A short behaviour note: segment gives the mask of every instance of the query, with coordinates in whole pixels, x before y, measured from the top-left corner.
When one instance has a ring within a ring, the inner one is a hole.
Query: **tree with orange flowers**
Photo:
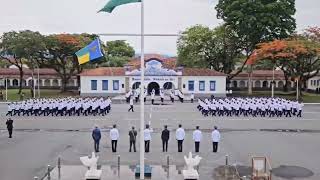
[[[82,69],[79,65],[75,54],[78,50],[85,46],[93,40],[97,36],[86,34],[56,34],[54,35],[50,35],[45,37],[46,50],[42,53],[40,58],[38,59],[38,63],[43,67],[53,68],[58,74],[61,79],[61,91],[64,92],[71,77],[75,76],[80,73]]]
[[[287,83],[290,78],[298,78],[300,83],[299,90],[306,87],[307,80],[315,76],[319,73],[320,69],[320,44],[317,40],[312,39],[308,36],[296,35],[296,36],[288,39],[282,40],[275,40],[270,42],[264,43],[259,44],[257,49],[254,51],[253,55],[249,58],[248,63],[251,64],[264,60],[271,61],[284,72]]]

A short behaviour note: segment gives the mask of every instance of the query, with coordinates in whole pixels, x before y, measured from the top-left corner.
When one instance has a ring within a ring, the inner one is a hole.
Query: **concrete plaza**
[[[276,168],[282,165],[297,166],[312,171],[311,176],[299,179],[320,180],[319,152],[320,146],[320,134],[319,105],[305,105],[302,118],[274,118],[216,117],[204,117],[196,110],[196,103],[183,103],[177,102],[173,104],[151,106],[148,101],[145,110],[146,123],[150,123],[154,130],[151,143],[151,152],[145,155],[147,164],[158,166],[165,165],[169,155],[170,164],[175,166],[180,170],[184,164],[183,156],[190,151],[194,152],[194,144],[192,138],[192,132],[198,124],[203,132],[203,139],[200,145],[200,151],[199,155],[203,158],[200,164],[200,179],[213,179],[213,173],[214,169],[225,163],[225,155],[229,155],[229,163],[245,166],[251,166],[251,156],[267,156],[271,161],[272,168]],[[120,154],[122,166],[134,165],[139,163],[139,143],[137,144],[138,152],[129,154],[128,132],[131,126],[139,127],[139,119],[140,111],[139,106],[135,104],[135,112],[127,112],[129,105],[125,104],[113,104],[111,114],[104,116],[42,117],[13,117],[15,129],[13,139],[9,139],[5,127],[5,118],[6,105],[0,104],[1,115],[0,132],[0,180],[18,180],[31,179],[35,176],[43,177],[47,164],[55,166],[58,156],[62,161],[62,166],[75,166],[82,165],[78,157],[90,154],[93,150],[93,143],[91,137],[91,130],[95,124],[102,128],[103,134],[101,144],[99,164],[106,166],[116,165],[118,156]],[[174,132],[180,122],[186,130],[186,136],[183,153],[178,153]],[[210,134],[214,124],[221,128],[222,139],[220,144],[218,153],[213,153],[210,138]],[[113,124],[117,124],[120,134],[117,153],[111,153],[111,142],[107,133]],[[171,131],[168,153],[163,153],[160,136],[163,125],[167,125]],[[273,176],[273,179],[290,179],[282,177]],[[126,177],[119,177],[119,179],[126,179]]]

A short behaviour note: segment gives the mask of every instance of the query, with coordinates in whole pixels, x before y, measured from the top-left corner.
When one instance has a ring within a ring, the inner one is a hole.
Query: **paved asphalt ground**
[[[300,179],[320,180],[320,158],[319,154],[320,148],[320,105],[305,105],[303,118],[256,118],[234,117],[229,118],[223,117],[204,117],[196,110],[196,104],[186,103],[182,104],[177,102],[174,104],[152,106],[147,104],[145,116],[146,123],[150,122],[155,131],[152,136],[151,147],[151,152],[146,155],[146,163],[154,165],[166,165],[166,155],[170,156],[171,165],[183,166],[184,162],[183,157],[190,151],[194,152],[194,145],[192,139],[192,132],[198,124],[203,131],[203,139],[200,145],[200,156],[203,157],[200,167],[200,179],[212,179],[213,169],[224,164],[224,156],[228,154],[230,163],[246,166],[251,166],[251,156],[266,156],[271,159],[272,168],[276,168],[282,165],[296,166],[307,169],[313,172],[312,176]],[[102,144],[99,162],[104,165],[116,164],[118,155],[121,155],[121,165],[133,165],[139,163],[139,152],[129,154],[128,139],[128,131],[131,126],[139,127],[139,106],[135,106],[135,112],[131,113],[126,112],[129,106],[125,104],[113,104],[111,114],[104,117],[97,116],[79,117],[13,117],[15,129],[13,139],[9,139],[5,127],[5,118],[6,105],[0,104],[0,180],[29,180],[36,176],[43,176],[47,164],[55,165],[58,156],[62,157],[62,165],[81,165],[78,157],[89,154],[93,149],[93,143],[91,137],[91,131],[95,123],[103,129]],[[183,153],[177,153],[177,146],[174,136],[174,131],[181,122],[187,133]],[[118,153],[111,153],[111,145],[108,135],[108,131],[112,124],[117,124],[120,132],[120,140],[118,144]],[[212,153],[210,133],[214,124],[221,128],[222,138],[218,153]],[[163,153],[160,137],[161,130],[166,123],[172,131],[168,153]],[[275,176],[272,179],[286,179]]]

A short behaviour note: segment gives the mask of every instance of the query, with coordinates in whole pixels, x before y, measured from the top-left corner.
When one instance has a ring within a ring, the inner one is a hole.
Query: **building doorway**
[[[158,95],[159,95],[160,89],[160,88],[159,84],[155,82],[150,82],[152,83],[149,83],[147,88],[148,92],[148,94],[152,94],[151,93],[153,89],[155,90],[155,94]]]
[[[172,82],[166,82],[165,84],[164,82],[163,89],[166,90],[174,89],[174,86]]]
[[[135,82],[132,86],[133,91],[134,90],[139,88],[141,83],[142,82]]]

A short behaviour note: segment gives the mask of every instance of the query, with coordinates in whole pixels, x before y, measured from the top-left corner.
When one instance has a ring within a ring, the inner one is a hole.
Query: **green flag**
[[[111,0],[98,12],[106,12],[110,13],[118,6],[125,4],[132,3],[141,2],[141,0]]]

